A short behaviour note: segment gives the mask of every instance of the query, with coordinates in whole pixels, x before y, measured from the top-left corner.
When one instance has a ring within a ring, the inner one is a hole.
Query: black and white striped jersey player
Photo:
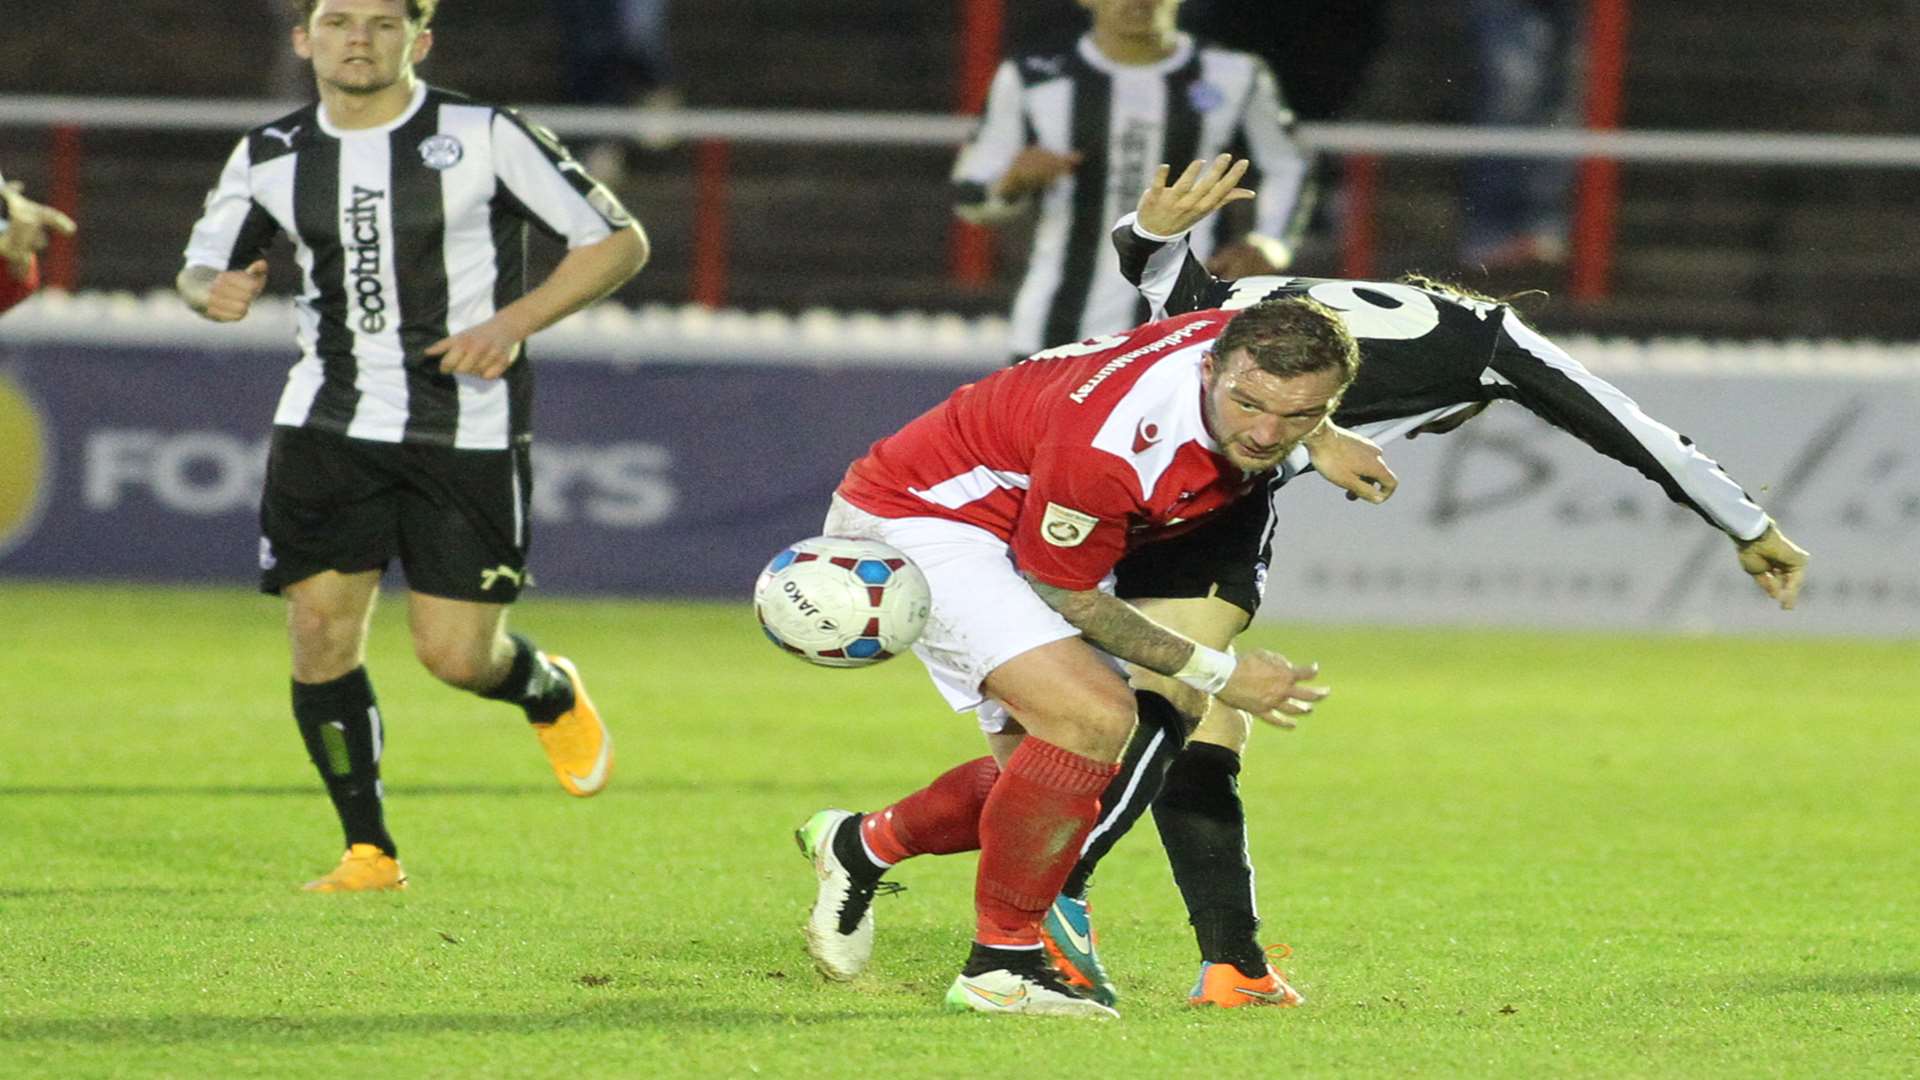
[[[1037,198],[1039,206],[1027,267],[1010,316],[1009,352],[1018,357],[1101,334],[1124,332],[1148,320],[1145,305],[1119,273],[1105,236],[1111,222],[1135,202],[1162,161],[1207,157],[1238,145],[1259,171],[1261,187],[1249,236],[1218,253],[1239,265],[1282,270],[1306,216],[1308,161],[1291,137],[1293,116],[1281,100],[1275,78],[1258,56],[1210,45],[1171,28],[1175,1],[1151,4],[1091,3],[1095,28],[1065,51],[1020,55],[1003,62],[992,83],[980,125],[957,157],[952,175],[956,214],[971,222],[993,224],[1021,214]],[[1202,260],[1214,257],[1216,238],[1210,228],[1193,241]],[[1106,48],[1138,50],[1117,57],[1102,49]]]
[[[1512,401],[1642,474],[1731,538],[1741,568],[1786,609],[1794,604],[1808,558],[1715,461],[1530,327],[1507,305],[1412,281],[1360,281],[1268,276],[1226,281],[1211,276],[1192,255],[1186,233],[1218,205],[1251,194],[1235,186],[1246,167],[1225,157],[1195,163],[1171,186],[1164,172],[1112,231],[1121,270],[1151,304],[1155,319],[1210,308],[1237,309],[1275,298],[1312,297],[1341,314],[1361,348],[1361,368],[1333,416],[1334,422],[1377,441],[1451,431],[1495,401]],[[1122,772],[1103,799],[1102,818],[1061,902],[1072,903],[1098,858],[1159,793],[1154,812],[1205,952],[1209,933],[1235,942],[1232,952],[1257,956],[1251,870],[1245,862],[1244,821],[1233,785],[1252,718],[1202,699],[1190,687],[1148,676],[1135,684],[1162,694],[1201,722],[1183,753],[1178,732],[1138,731]],[[1117,568],[1117,592],[1160,622],[1212,648],[1225,648],[1257,609],[1272,537],[1270,499],[1307,465],[1302,454],[1274,474],[1267,499],[1251,496],[1210,523],[1177,538],[1137,549]]]
[[[587,175],[550,134],[512,111],[419,81],[403,114],[373,130],[338,129],[317,102],[254,129],[236,142],[184,253],[187,265],[239,272],[263,257],[276,234],[292,239],[301,277],[295,303],[299,361],[293,366],[274,418],[275,425],[315,428],[369,441],[419,443],[469,449],[504,449],[529,437],[532,376],[528,363],[514,362],[499,379],[445,372],[424,353],[433,344],[484,322],[528,292],[525,243],[529,225],[577,250],[633,228],[633,221],[617,198]]]
[[[418,661],[448,686],[520,707],[569,795],[592,796],[611,776],[612,742],[572,663],[507,630],[508,607],[529,583],[532,376],[523,345],[528,337],[612,291],[647,262],[648,239],[618,200],[583,171],[552,135],[505,109],[430,85],[414,71],[434,47],[434,0],[305,0],[290,6],[290,47],[314,71],[315,102],[247,132],[235,143],[191,235],[175,288],[190,308],[216,323],[244,320],[268,283],[268,242],[286,233],[299,271],[295,336],[300,351],[275,410],[261,499],[260,588],[286,600],[294,719],[342,825],[347,849],[335,869],[305,886],[322,893],[398,889],[407,885],[385,817],[379,766],[385,731],[365,656],[382,573],[397,560],[407,582],[408,623]],[[564,240],[568,250],[541,280],[527,280],[525,238],[530,227]]]

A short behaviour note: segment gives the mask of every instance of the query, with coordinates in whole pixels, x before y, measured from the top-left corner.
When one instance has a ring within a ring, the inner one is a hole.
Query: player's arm
[[[243,319],[267,284],[268,265],[263,256],[279,228],[272,218],[253,198],[250,181],[251,165],[249,137],[241,138],[206,201],[204,212],[193,228],[184,255],[185,266],[175,279],[176,291],[193,311],[215,321],[229,322]]]
[[[53,234],[73,235],[76,224],[63,212],[27,198],[22,183],[0,180],[0,261],[8,265],[15,282],[22,283],[33,277],[35,255],[46,247]]]
[[[1294,666],[1279,654],[1257,649],[1238,656],[1208,648],[1149,619],[1132,605],[1098,589],[1067,589],[1051,585],[1028,573],[1027,578],[1037,594],[1093,645],[1119,659],[1172,678],[1216,696],[1229,705],[1263,715],[1300,716],[1328,694],[1327,688],[1302,685],[1319,674],[1317,665]]]
[[[639,271],[650,257],[650,244],[642,228],[611,191],[588,175],[551,133],[504,109],[493,118],[494,168],[501,188],[526,219],[549,235],[564,240],[569,250],[544,281],[482,322],[460,330],[426,347],[424,355],[438,359],[440,372],[498,379],[520,357],[525,339],[612,292]]]
[[[1256,61],[1254,77],[1237,127],[1260,179],[1252,230],[1238,242],[1216,252],[1207,269],[1222,278],[1234,279],[1279,273],[1290,266],[1293,251],[1310,218],[1315,197],[1309,158],[1293,138],[1294,115],[1281,99],[1277,82],[1265,63]]]
[[[1019,60],[1007,60],[1000,66],[991,84],[985,108],[975,133],[958,154],[951,176],[955,214],[974,224],[996,224],[1020,215],[1030,204],[1033,196],[1078,166],[1081,156],[1076,152],[1061,153],[1031,143],[1022,103],[1024,83]]]
[[[1345,491],[1349,500],[1363,500],[1376,505],[1387,501],[1397,489],[1397,477],[1387,463],[1380,447],[1368,438],[1339,426],[1329,418],[1301,441],[1310,465],[1324,479]]]
[[[1078,452],[1045,446],[1032,463],[1028,493],[1009,542],[1015,563],[1039,596],[1097,647],[1122,660],[1181,681],[1259,715],[1303,715],[1326,690],[1294,685],[1316,674],[1315,667],[1297,668],[1276,654],[1255,651],[1242,658],[1203,646],[1149,619],[1130,605],[1098,588],[1126,551],[1128,524],[1140,510],[1138,480],[1129,466],[1100,451]]]
[[[1489,367],[1512,387],[1512,399],[1606,455],[1629,466],[1660,486],[1673,501],[1688,507],[1732,539],[1740,565],[1768,595],[1790,610],[1795,604],[1809,556],[1781,532],[1768,514],[1711,458],[1699,450],[1692,440],[1647,415],[1629,395],[1597,376],[1507,310],[1502,312],[1501,335]]]
[[[467,374],[489,379],[501,377],[518,357],[525,339],[612,292],[638,272],[649,258],[649,243],[636,223],[630,223],[595,242],[570,250],[541,284],[484,321],[429,346],[424,354],[441,359],[439,369],[446,374]]]
[[[1110,235],[1119,256],[1119,269],[1149,303],[1154,319],[1216,307],[1242,307],[1258,301],[1289,279],[1256,277],[1230,282],[1215,276],[1192,255],[1188,234],[1202,220],[1230,202],[1253,198],[1255,193],[1238,185],[1250,163],[1224,154],[1209,161],[1193,161],[1170,183],[1168,166],[1161,166],[1141,197],[1135,211],[1119,219]]]

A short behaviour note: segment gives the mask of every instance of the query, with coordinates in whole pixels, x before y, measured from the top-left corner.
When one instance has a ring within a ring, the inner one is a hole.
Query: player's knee
[[[1118,761],[1123,754],[1136,720],[1136,705],[1131,689],[1117,680],[1112,680],[1112,686],[1102,685],[1079,698],[1068,724],[1078,745],[1066,748],[1104,762]]]
[[[469,643],[445,639],[415,640],[416,657],[426,670],[440,681],[457,688],[475,691],[487,689],[496,681],[490,656],[486,650],[472,647]]]
[[[1245,712],[1208,699],[1209,707],[1192,737],[1193,741],[1209,743],[1227,748],[1238,754],[1243,754],[1250,738],[1252,726],[1252,718]]]
[[[295,679],[307,682],[324,682],[345,673],[358,665],[362,649],[365,620],[359,613],[334,612],[321,607],[294,605],[288,609],[288,626],[291,643]]]
[[[1200,690],[1165,676],[1135,668],[1130,677],[1131,685],[1137,690],[1157,694],[1167,700],[1181,714],[1190,729],[1200,722],[1212,702],[1211,696]]]

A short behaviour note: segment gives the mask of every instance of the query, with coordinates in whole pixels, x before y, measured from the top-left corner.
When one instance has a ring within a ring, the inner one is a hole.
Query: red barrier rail
[[[1570,291],[1576,300],[1593,301],[1608,296],[1619,195],[1619,163],[1613,159],[1588,158],[1579,165],[1572,233],[1572,264],[1570,270]],[[1630,0],[1590,0],[1586,31],[1587,47],[1586,126],[1591,130],[1617,130],[1622,119],[1626,40]]]

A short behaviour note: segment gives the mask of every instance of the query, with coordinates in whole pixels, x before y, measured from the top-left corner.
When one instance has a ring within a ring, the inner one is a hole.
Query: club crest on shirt
[[[1041,530],[1044,539],[1050,544],[1061,547],[1076,547],[1086,539],[1098,522],[1096,517],[1049,502],[1042,519]]]
[[[463,145],[457,137],[443,133],[437,133],[422,140],[418,147],[422,162],[432,169],[443,171],[456,165],[462,160],[464,153]]]
[[[1222,90],[1213,84],[1202,81],[1197,81],[1188,86],[1187,93],[1190,103],[1197,112],[1208,112],[1224,104],[1225,96]]]

